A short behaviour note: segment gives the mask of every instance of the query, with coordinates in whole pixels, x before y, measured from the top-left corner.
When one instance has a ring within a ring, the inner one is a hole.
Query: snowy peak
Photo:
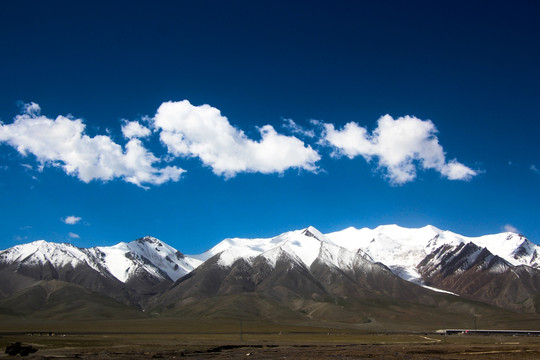
[[[474,237],[467,237],[449,231],[445,231],[429,225],[421,228],[406,228],[395,225],[383,225],[373,229],[366,228],[358,229],[352,227],[338,232],[324,234],[312,226],[300,230],[290,231],[271,238],[258,238],[252,239],[232,238],[226,239],[201,255],[185,255],[157,238],[146,236],[128,243],[122,242],[113,246],[82,249],[69,244],[59,244],[40,241],[14,247],[0,252],[0,263],[37,264],[49,263],[56,267],[86,265],[99,272],[106,273],[125,283],[138,278],[155,279],[155,282],[166,280],[176,281],[212,257],[217,256],[218,265],[231,266],[238,258],[250,263],[260,255],[273,267],[280,256],[285,255],[309,268],[316,260],[341,269],[349,269],[361,263],[382,263],[403,279],[420,283],[427,272],[445,266],[461,271],[466,270],[466,264],[475,263],[473,256],[486,256],[485,266],[497,266],[501,271],[508,266],[525,265],[540,269],[540,247],[519,234],[504,233]]]
[[[529,265],[535,267],[540,267],[539,258],[539,251],[538,246],[533,243],[521,235],[517,235],[520,239],[521,243],[511,254],[515,260],[521,263]],[[512,234],[513,238],[516,234]]]
[[[107,270],[122,282],[128,282],[131,278],[145,274],[151,277],[162,280],[169,278],[170,280],[174,281],[190,272],[202,262],[195,259],[187,258],[177,250],[165,243],[153,237],[147,236],[128,243],[123,242],[110,247],[101,247],[95,248],[96,254],[100,254],[100,258]]]
[[[49,264],[56,268],[62,268],[68,266],[75,268],[80,265],[86,265],[107,276],[111,275],[124,283],[135,277],[140,276],[154,278],[158,281],[169,279],[174,281],[190,272],[202,262],[197,259],[188,258],[175,249],[155,238],[147,236],[128,243],[122,242],[113,246],[88,248],[79,248],[71,244],[64,244],[48,242],[42,240],[17,246],[0,252],[0,264],[22,264],[26,266],[41,266]]]
[[[128,245],[130,251],[138,256],[147,260],[155,267],[166,273],[168,277],[174,281],[192,271],[192,270],[201,263],[188,258],[182,253],[170,246],[153,237],[147,236],[131,242]]]
[[[322,242],[330,242],[330,240],[315,228],[311,226],[305,229],[287,232],[271,238],[262,238],[250,239],[232,238],[224,240],[209,250],[202,254],[193,256],[194,258],[205,261],[214,256],[219,256],[218,263],[222,266],[230,266],[237,260],[241,258],[251,263],[256,257],[262,256],[274,267],[278,258],[284,252],[290,254],[293,258],[297,258],[308,267],[318,256]]]
[[[301,231],[301,234],[310,237],[312,237],[320,241],[327,241],[325,236],[319,231],[315,228],[311,226],[309,226],[309,227]]]
[[[96,269],[99,268],[95,260],[83,249],[77,248],[71,244],[47,242],[43,240],[39,240],[28,244],[18,245],[14,247],[0,252],[0,263],[15,263],[27,265],[43,265],[48,263],[56,267],[63,267],[68,266],[75,267],[81,264],[86,264]]]
[[[0,252],[0,274],[7,279],[13,274],[15,280],[5,281],[0,289],[0,296],[17,293],[22,286],[20,278],[29,283],[52,280],[68,282],[137,306],[146,307],[162,294],[170,304],[176,304],[181,299],[189,299],[190,304],[198,295],[207,297],[219,294],[229,295],[250,292],[250,296],[259,289],[261,295],[273,294],[273,301],[282,297],[297,310],[300,303],[310,304],[334,297],[357,299],[363,296],[391,296],[395,300],[407,300],[419,295],[423,300],[433,295],[417,285],[433,290],[450,292],[461,297],[484,302],[512,310],[538,312],[537,305],[533,300],[540,295],[540,272],[539,259],[540,247],[519,234],[504,233],[474,237],[469,237],[427,226],[415,230],[393,225],[386,225],[371,229],[350,228],[325,235],[312,226],[298,230],[286,232],[275,237],[250,239],[228,238],[201,255],[185,255],[159,239],[149,236],[107,247],[79,248],[70,244],[59,244],[40,241],[14,247]],[[208,263],[199,271],[191,272],[209,259]],[[305,309],[311,314],[314,308],[309,307]]]
[[[454,235],[462,238],[464,242],[472,242],[479,246],[487,248],[491,253],[504,259],[513,265],[528,265],[536,268],[540,268],[540,262],[538,258],[538,254],[540,250],[539,246],[531,242],[523,236],[512,232],[507,232],[503,233],[476,237],[466,237],[458,235]]]
[[[264,258],[269,265],[273,268],[275,268],[278,262],[286,261],[295,265],[300,266],[306,266],[304,261],[299,257],[297,255],[293,249],[288,246],[288,244],[284,244],[283,246],[278,246],[266,251],[259,255],[255,258]]]
[[[290,233],[286,240],[279,244],[279,245],[284,251],[289,253],[298,258],[303,262],[305,266],[309,268],[311,265],[319,255],[321,246],[323,242],[309,231],[303,231]]]
[[[154,237],[150,236],[144,236],[144,237],[137,239],[134,241],[132,242],[137,242],[143,244],[154,244],[159,247],[164,245],[160,241],[160,240]]]
[[[522,236],[514,233],[504,233],[474,237],[468,237],[448,231],[444,231],[430,225],[415,229],[404,228],[396,225],[385,225],[372,229],[363,228],[363,229],[350,228],[325,235],[336,244],[351,250],[361,249],[375,261],[380,262],[391,268],[394,273],[407,280],[416,281],[421,281],[421,275],[416,267],[425,259],[432,254],[431,258],[436,255],[442,246],[448,251],[462,244],[472,243],[481,248],[487,249],[491,254],[500,258],[512,265],[528,265],[533,267],[540,268],[540,248]]]
[[[350,269],[360,263],[371,262],[369,256],[359,249],[350,250],[341,246],[336,245],[333,241],[311,225],[310,227],[304,229],[284,233],[273,238],[265,239],[226,239],[198,258],[207,259],[213,256],[219,256],[218,264],[227,267],[232,266],[236,260],[241,258],[252,264],[256,258],[263,257],[271,267],[275,267],[280,259],[286,258],[309,269],[316,260],[331,266],[343,269]]]
[[[418,269],[421,271],[424,278],[431,278],[435,273],[440,272],[443,277],[454,275],[458,275],[470,270],[476,272],[484,270],[494,273],[501,273],[513,266],[505,260],[491,253],[487,248],[481,247],[471,242],[467,243],[461,243],[456,246],[448,245],[443,245],[428,256],[418,265]]]
[[[321,239],[326,238],[319,231],[314,228],[306,228],[308,229],[287,232],[272,238],[266,239],[226,239],[197,258],[205,260],[215,255],[219,255],[219,264],[223,266],[231,266],[237,259],[242,258],[251,263],[257,256],[262,256],[274,267],[278,258],[284,253],[290,254],[292,258],[299,258],[308,268],[318,255],[321,244]]]
[[[538,267],[538,246],[517,234],[505,233],[472,238],[439,229],[430,225],[420,228],[406,228],[395,225],[383,225],[374,229],[362,228],[364,229],[349,228],[339,232],[324,234],[312,226],[299,230],[287,232],[271,238],[257,238],[253,239],[231,238],[224,240],[203,254],[191,256],[190,259],[197,259],[200,263],[218,255],[218,264],[222,266],[232,266],[236,260],[243,259],[249,263],[261,255],[271,266],[275,266],[278,258],[287,253],[291,259],[297,259],[308,268],[317,260],[342,269],[350,268],[356,262],[379,262],[390,268],[395,274],[406,280],[422,283],[422,275],[419,270],[419,264],[423,261],[433,260],[442,261],[442,250],[452,251],[461,245],[473,244],[479,248],[484,248],[492,255],[513,265],[523,264]],[[142,238],[156,248],[157,254],[161,248],[153,238]]]
[[[372,264],[374,263],[371,258],[365,254],[360,249],[355,252],[349,250],[331,243],[321,243],[320,252],[317,260],[322,262],[331,267],[335,267],[344,270],[352,270]]]

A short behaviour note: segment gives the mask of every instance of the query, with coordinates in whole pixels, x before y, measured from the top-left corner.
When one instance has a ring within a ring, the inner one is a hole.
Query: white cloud
[[[315,136],[315,131],[313,130],[308,130],[303,127],[299,125],[291,119],[284,119],[283,122],[283,128],[284,128],[294,134],[310,138],[314,138]]]
[[[296,168],[311,171],[317,171],[316,163],[320,158],[319,154],[296,137],[278,134],[271,125],[266,125],[258,129],[261,136],[260,141],[255,141],[248,138],[243,131],[232,126],[226,117],[222,116],[219,110],[208,105],[194,106],[185,100],[178,102],[166,102],[160,106],[154,118],[156,128],[161,130],[160,139],[167,147],[169,152],[175,156],[192,157],[198,157],[205,165],[210,166],[215,174],[230,177],[242,172],[281,173],[290,168]]]
[[[347,123],[342,130],[336,130],[333,124],[323,124],[324,128],[322,143],[327,144],[333,147],[335,156],[343,155],[352,158],[360,155],[368,161],[377,158],[379,169],[383,170],[392,184],[400,185],[416,179],[417,164],[423,169],[434,169],[450,180],[468,180],[477,174],[477,171],[471,169],[455,160],[446,161],[443,149],[439,143],[436,135],[437,131],[433,123],[428,120],[424,121],[412,116],[401,117],[394,119],[389,115],[384,115],[378,121],[378,126],[371,134],[363,127],[354,122]]]
[[[150,129],[140,124],[139,122],[135,121],[126,121],[122,126],[122,132],[124,136],[128,139],[137,138],[143,138],[148,137],[151,133]]]
[[[195,106],[185,101],[162,103],[153,118],[143,118],[139,121],[122,121],[122,133],[127,142],[123,145],[114,142],[111,135],[99,135],[92,137],[85,134],[85,125],[82,120],[71,117],[59,116],[54,119],[41,115],[41,109],[37,103],[21,104],[23,113],[17,116],[12,124],[0,124],[0,143],[6,143],[14,147],[24,156],[31,154],[37,158],[37,170],[42,172],[45,166],[57,167],[85,182],[96,180],[108,181],[117,178],[144,188],[148,184],[157,185],[170,181],[177,181],[185,171],[177,166],[162,165],[179,157],[196,157],[205,165],[211,167],[214,173],[229,178],[243,172],[280,173],[292,168],[315,172],[319,170],[316,164],[321,158],[318,152],[299,138],[316,143],[316,129],[323,129],[318,145],[330,145],[333,149],[333,156],[362,157],[369,162],[373,160],[392,184],[400,185],[415,179],[418,169],[432,169],[451,180],[468,180],[477,175],[478,171],[472,169],[454,159],[448,161],[436,135],[437,131],[433,123],[409,116],[394,119],[387,114],[378,120],[377,127],[371,134],[355,122],[348,123],[341,129],[336,129],[333,124],[323,123],[317,120],[310,120],[311,128],[302,127],[291,119],[284,119],[282,126],[291,136],[278,133],[272,125],[265,125],[257,129],[261,138],[251,139],[240,129],[233,126],[220,110],[208,105]],[[167,149],[167,154],[161,158],[157,157],[144,146],[142,139],[149,137],[153,131],[159,134],[161,142]],[[531,171],[539,172],[535,166],[531,165]]]
[[[530,166],[530,170],[536,173],[536,174],[540,174],[540,170],[533,164]]]
[[[36,157],[41,166],[53,166],[62,168],[66,173],[77,177],[85,183],[96,179],[106,181],[118,178],[142,187],[144,183],[157,185],[169,181],[177,181],[185,170],[172,166],[157,169],[154,165],[160,161],[151,153],[144,148],[140,140],[135,138],[130,139],[124,150],[121,145],[117,144],[108,136],[100,135],[93,137],[84,134],[85,126],[81,119],[74,119],[62,116],[52,119],[40,115],[40,110],[38,104],[32,103],[25,106],[26,112],[16,116],[12,124],[0,125],[0,142],[7,142],[25,156],[30,153]]]
[[[70,238],[74,239],[78,239],[81,237],[77,234],[72,232],[69,232],[68,235]]]
[[[72,215],[67,217],[61,220],[66,224],[73,225],[74,225],[78,223],[81,219],[81,217],[77,217],[77,216]]]
[[[445,176],[450,180],[468,180],[477,175],[478,171],[473,170],[466,166],[460,163],[454,159],[444,165],[440,170],[441,174]]]
[[[39,115],[41,111],[41,109],[39,105],[36,103],[33,102],[29,103],[20,103],[22,109],[24,113],[35,115]]]
[[[510,224],[505,224],[504,227],[504,231],[509,232],[518,233],[519,235],[520,231],[517,228]]]

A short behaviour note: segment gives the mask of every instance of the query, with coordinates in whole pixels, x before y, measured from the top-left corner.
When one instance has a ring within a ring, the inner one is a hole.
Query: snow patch
[[[459,296],[458,294],[452,292],[437,288],[429,286],[422,284],[420,284],[421,286],[425,288],[436,292],[450,294],[450,295]]]

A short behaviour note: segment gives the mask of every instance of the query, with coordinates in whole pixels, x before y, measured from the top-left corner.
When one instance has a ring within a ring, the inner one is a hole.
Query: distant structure
[[[437,330],[437,333],[444,335],[468,334],[489,335],[509,335],[530,336],[540,336],[540,331],[532,330],[487,330],[465,329],[443,329],[441,330]]]

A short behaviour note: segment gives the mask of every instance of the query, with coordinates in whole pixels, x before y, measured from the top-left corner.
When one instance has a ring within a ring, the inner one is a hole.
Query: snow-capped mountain
[[[193,258],[205,261],[215,255],[219,255],[219,264],[226,266],[230,265],[240,257],[250,262],[259,255],[265,258],[274,265],[276,256],[283,251],[299,258],[308,268],[324,249],[333,263],[339,267],[346,266],[346,257],[350,254],[361,254],[364,258],[386,265],[397,275],[406,280],[422,283],[422,273],[420,265],[425,258],[438,251],[440,256],[431,260],[434,261],[442,256],[441,249],[452,251],[468,243],[474,244],[480,249],[486,249],[493,255],[503,259],[511,266],[525,265],[540,269],[540,247],[521,235],[509,232],[478,237],[467,237],[430,226],[415,229],[405,228],[395,225],[386,225],[371,229],[357,229],[352,227],[344,230],[327,234],[323,234],[313,227],[289,232],[270,238],[243,239],[239,238],[226,239],[201,255],[194,255]],[[467,261],[473,263],[477,253],[472,253]]]
[[[168,279],[174,281],[190,272],[202,262],[198,260],[186,257],[177,250],[153,237],[147,236],[128,243],[122,242],[116,245],[108,247],[78,248],[71,244],[59,243],[50,243],[42,240],[17,246],[0,252],[0,264],[15,264],[28,267],[47,264],[55,268],[63,268],[67,266],[74,268],[84,265],[104,274],[109,274],[124,283],[136,276],[143,274],[147,276],[162,280]]]
[[[227,239],[199,256],[206,261],[188,275],[178,280],[168,291],[153,298],[149,308],[160,313],[193,316],[211,316],[248,316],[255,314],[274,320],[279,313],[287,319],[303,318],[323,320],[356,321],[367,322],[371,321],[365,311],[381,303],[394,305],[393,311],[401,311],[411,302],[423,308],[427,298],[444,296],[402,279],[382,264],[375,263],[361,251],[351,251],[335,244],[313,227],[301,230],[291,231],[270,239]],[[462,301],[456,297],[446,301],[450,303]]]
[[[337,263],[342,262],[347,260],[338,255],[339,251],[345,250],[336,245],[328,238],[312,226],[305,229],[287,232],[273,238],[245,239],[236,238],[224,240],[214,247],[202,254],[194,257],[201,260],[205,261],[214,256],[219,254],[219,264],[225,266],[229,266],[241,257],[250,263],[256,257],[261,256],[267,260],[270,265],[274,266],[280,254],[284,252],[301,261],[305,266],[309,267],[315,260],[320,255],[322,247],[325,247],[328,257]]]
[[[99,263],[84,249],[78,248],[71,244],[50,243],[43,240],[39,240],[34,242],[22,245],[18,245],[12,248],[0,252],[0,263],[16,263],[20,265],[35,265],[49,263],[54,266],[61,267],[68,266],[75,267],[81,264],[86,264],[99,271],[100,269]]]
[[[107,247],[79,248],[69,244],[50,243],[42,240],[17,246],[0,252],[0,263],[15,263],[27,265],[49,263],[56,267],[86,265],[100,272],[106,271],[124,283],[137,274],[145,273],[152,277],[174,281],[187,274],[204,262],[214,256],[219,254],[219,265],[228,266],[240,257],[249,261],[260,255],[271,264],[275,264],[277,256],[283,251],[299,259],[308,267],[322,254],[331,262],[339,267],[346,267],[351,254],[361,254],[364,258],[386,265],[396,274],[406,280],[421,282],[422,274],[419,265],[429,255],[439,251],[438,257],[433,257],[432,262],[440,258],[441,249],[453,251],[464,244],[472,243],[503,259],[511,265],[526,265],[540,269],[540,247],[521,235],[509,232],[478,237],[467,237],[430,226],[414,229],[400,227],[396,225],[385,225],[372,229],[357,229],[353,227],[324,235],[314,227],[284,233],[272,238],[260,238],[250,239],[232,238],[226,239],[202,254],[186,256],[171,246],[155,238],[147,236],[128,243],[122,242],[116,245]]]
[[[59,280],[67,283],[74,284],[114,299],[122,303],[143,308],[148,298],[167,289],[174,281],[190,272],[201,263],[201,261],[187,257],[175,249],[157,239],[147,236],[128,243],[123,243],[108,247],[78,248],[71,244],[51,243],[43,240],[17,246],[0,252],[0,281],[2,285],[0,292],[0,299],[30,287],[40,285],[35,282]]]
[[[411,230],[393,224],[370,229],[349,228],[342,231],[324,235],[313,227],[289,232],[267,239],[226,239],[208,251],[195,257],[203,261],[214,259],[217,265],[228,268],[240,260],[251,266],[262,260],[271,269],[275,269],[278,259],[285,257],[293,263],[300,264],[310,271],[313,265],[324,263],[331,269],[346,272],[355,271],[367,264],[382,264],[391,270],[398,277],[432,290],[463,296],[519,311],[536,311],[539,306],[525,299],[540,293],[540,280],[539,259],[540,247],[519,234],[505,233],[475,237],[467,237],[430,226]],[[525,283],[517,286],[520,290],[513,291],[498,285],[518,272],[523,265],[530,269],[531,279],[525,281],[523,277],[517,279],[514,284]]]
[[[143,272],[153,277],[164,279],[170,279],[174,281],[190,272],[202,262],[187,256],[160,240],[147,236],[128,243],[122,242],[116,245],[109,247],[96,247],[87,250],[100,260],[101,264],[114,276],[124,283],[134,276]]]
[[[0,252],[0,308],[2,299],[40,281],[58,280],[74,284],[125,303],[148,309],[181,309],[197,300],[244,294],[257,294],[261,300],[280,303],[290,310],[312,312],[312,302],[332,302],[332,312],[337,311],[334,305],[345,299],[378,299],[385,302],[395,299],[402,301],[437,303],[432,297],[449,295],[436,295],[431,290],[441,291],[517,311],[536,312],[540,307],[534,299],[540,298],[540,247],[519,234],[505,233],[475,237],[467,237],[430,226],[414,229],[386,225],[371,229],[350,228],[325,235],[313,227],[287,232],[271,238],[242,239],[238,238],[226,239],[200,255],[185,255],[158,239],[147,236],[128,243],[123,242],[109,247],[79,248],[69,244],[59,244],[40,241],[17,246]],[[512,286],[500,285],[510,280]]]
[[[477,237],[468,237],[448,231],[444,231],[431,226],[415,229],[404,228],[396,225],[386,225],[371,229],[365,228],[361,229],[349,228],[342,231],[332,233],[325,235],[336,244],[350,250],[361,249],[375,261],[380,262],[391,268],[396,274],[407,280],[414,281],[420,281],[422,277],[419,267],[422,260],[443,246],[450,251],[464,244],[472,243],[507,261],[511,265],[526,265],[536,268],[540,268],[540,247],[521,235],[508,232]],[[474,262],[474,252],[468,262]]]

